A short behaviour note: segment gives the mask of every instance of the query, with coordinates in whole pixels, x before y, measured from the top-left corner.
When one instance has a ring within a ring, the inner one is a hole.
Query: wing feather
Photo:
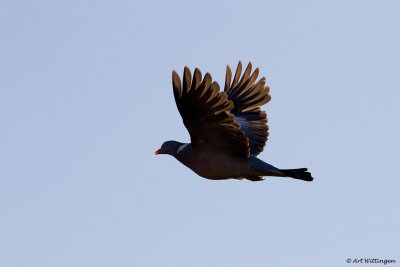
[[[188,130],[191,137],[192,147],[200,149],[206,147],[215,149],[242,157],[249,157],[250,153],[249,140],[241,129],[241,125],[235,121],[235,117],[230,112],[234,107],[233,102],[229,100],[226,92],[220,92],[220,88],[217,82],[212,82],[211,74],[207,73],[201,81],[201,72],[197,69],[194,70],[193,79],[189,68],[185,67],[183,75],[182,83],[179,76],[174,70],[172,76],[172,81],[175,100],[185,126]]]
[[[227,65],[225,85],[224,91],[228,94],[228,99],[233,101],[234,107],[230,112],[235,115],[235,120],[240,123],[241,128],[249,139],[250,153],[251,155],[255,156],[262,152],[267,141],[269,133],[268,134],[267,116],[265,111],[261,111],[260,107],[270,101],[269,87],[265,85],[265,78],[263,77],[256,82],[260,70],[257,67],[251,75],[252,66],[251,61],[247,66],[243,75],[240,79],[242,68],[242,64],[239,60],[238,66],[236,70],[234,79],[231,84],[232,71]]]

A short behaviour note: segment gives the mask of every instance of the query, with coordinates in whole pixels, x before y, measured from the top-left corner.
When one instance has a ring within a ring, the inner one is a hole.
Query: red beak
[[[155,151],[155,155],[158,155],[160,153],[161,149],[162,148],[158,149],[159,150]]]

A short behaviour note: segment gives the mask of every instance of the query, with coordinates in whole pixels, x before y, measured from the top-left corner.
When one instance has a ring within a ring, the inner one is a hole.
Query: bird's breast
[[[236,178],[243,177],[243,174],[246,173],[249,168],[247,163],[247,159],[245,159],[228,154],[214,151],[200,151],[192,150],[191,153],[182,159],[176,158],[182,163],[192,170],[197,174],[205,178],[212,179],[223,179]]]

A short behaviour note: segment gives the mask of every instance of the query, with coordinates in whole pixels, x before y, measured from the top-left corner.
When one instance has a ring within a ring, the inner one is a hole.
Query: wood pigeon
[[[294,169],[279,169],[261,160],[257,156],[264,149],[268,136],[267,116],[265,111],[261,111],[260,107],[270,101],[269,87],[265,85],[265,76],[257,81],[259,71],[257,67],[252,74],[252,66],[251,61],[242,75],[242,64],[240,60],[232,81],[232,70],[227,65],[224,92],[220,92],[220,88],[217,82],[213,82],[210,74],[206,73],[203,78],[199,69],[195,68],[193,77],[188,67],[184,67],[183,83],[176,71],[172,72],[172,82],[175,101],[185,126],[189,132],[191,139],[191,143],[182,143],[175,141],[165,141],[155,154],[168,154],[173,156],[179,161],[200,176],[211,180],[235,179],[257,181],[263,180],[263,176],[270,176],[289,177],[311,182],[313,178],[306,168]]]

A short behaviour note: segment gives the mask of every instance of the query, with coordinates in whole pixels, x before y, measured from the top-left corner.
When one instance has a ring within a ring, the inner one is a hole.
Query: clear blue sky
[[[400,2],[395,0],[379,1],[263,1],[256,2],[204,1],[11,1],[0,1],[0,266],[54,267],[121,266],[291,266],[348,266],[346,258],[373,257],[400,261],[399,166]],[[185,65],[210,72],[215,80],[223,83],[226,63],[235,68],[238,60],[251,61],[267,79],[273,100],[265,106],[269,116],[270,138],[260,158],[280,168],[308,167],[316,180],[311,183],[274,177],[257,183],[236,180],[212,181],[201,178],[169,156],[153,156],[164,140],[189,141],[189,136],[181,121],[172,95],[171,74],[173,69],[181,73]]]

